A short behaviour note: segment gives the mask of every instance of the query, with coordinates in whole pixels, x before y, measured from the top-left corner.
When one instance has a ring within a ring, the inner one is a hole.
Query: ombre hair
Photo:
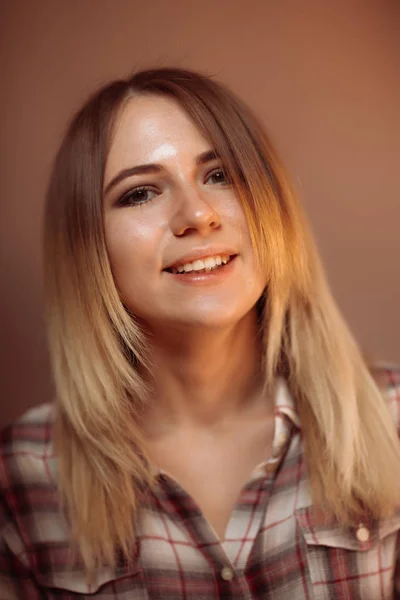
[[[256,256],[267,277],[267,287],[259,302],[265,386],[271,389],[278,376],[284,376],[298,406],[314,504],[322,506],[344,524],[354,524],[367,516],[377,518],[389,516],[399,501],[399,492],[400,452],[396,430],[384,399],[334,301],[306,220],[284,169],[259,120],[233,93],[210,77],[184,69],[166,68],[141,71],[129,79],[116,81],[99,90],[74,117],[57,155],[47,195],[44,248],[49,345],[56,392],[55,450],[58,458],[60,495],[72,526],[72,537],[89,574],[105,561],[115,565],[117,548],[128,561],[134,553],[136,519],[143,495],[152,485],[151,466],[144,452],[138,418],[149,393],[143,373],[151,368],[144,335],[123,304],[115,285],[106,248],[103,213],[103,182],[105,166],[116,122],[125,103],[133,96],[152,94],[172,98],[180,105],[216,151],[244,209]]]

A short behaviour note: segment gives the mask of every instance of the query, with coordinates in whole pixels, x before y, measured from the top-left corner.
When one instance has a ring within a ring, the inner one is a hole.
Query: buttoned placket
[[[273,476],[266,473],[265,468],[257,477],[253,476],[252,480],[244,487],[230,518],[226,533],[226,540],[221,541],[213,528],[198,508],[188,520],[184,520],[184,525],[190,536],[201,549],[214,573],[214,577],[217,583],[219,597],[230,598],[237,600],[253,600],[245,575],[246,566],[255,540],[264,521],[268,500],[273,483]],[[195,503],[175,479],[163,474],[160,479],[160,498],[164,509],[167,509],[168,515],[176,519],[176,512],[171,510],[170,494],[178,494],[183,503],[185,499],[190,503],[192,512]],[[246,497],[250,493],[256,493],[258,497],[250,514],[245,519],[240,513],[240,506],[246,502]],[[229,549],[230,531],[238,541],[237,548]],[[238,534],[233,534],[239,518],[244,529]]]
[[[221,541],[213,528],[194,501],[174,478],[162,471],[158,471],[159,484],[156,489],[159,502],[169,517],[179,521],[185,513],[185,503],[188,507],[187,513],[192,512],[191,516],[183,519],[183,523],[190,536],[200,548],[214,572],[214,576],[220,587],[219,594],[239,600],[253,600],[246,581],[245,572],[254,543],[265,519],[268,501],[278,467],[282,461],[290,440],[292,429],[292,424],[285,415],[277,415],[279,425],[276,429],[274,438],[272,456],[253,471],[249,481],[243,489],[230,517],[226,532],[225,540]],[[257,498],[248,516],[243,518],[243,507],[248,501],[248,495],[257,493]],[[178,498],[183,507],[178,518],[176,509],[171,509],[172,498]]]

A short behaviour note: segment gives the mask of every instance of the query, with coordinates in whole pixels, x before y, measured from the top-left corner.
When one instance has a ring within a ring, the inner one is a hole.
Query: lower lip
[[[185,274],[181,273],[176,274],[164,271],[170,276],[180,283],[191,285],[202,285],[213,284],[223,280],[231,274],[234,269],[237,256],[236,254],[228,263],[217,268],[209,271],[198,272],[194,271]]]

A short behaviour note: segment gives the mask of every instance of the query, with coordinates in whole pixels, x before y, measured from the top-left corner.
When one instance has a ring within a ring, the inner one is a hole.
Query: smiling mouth
[[[181,275],[197,273],[205,273],[217,270],[230,262],[237,255],[217,255],[201,259],[200,259],[187,263],[175,266],[165,269],[168,272],[175,274],[181,274]]]

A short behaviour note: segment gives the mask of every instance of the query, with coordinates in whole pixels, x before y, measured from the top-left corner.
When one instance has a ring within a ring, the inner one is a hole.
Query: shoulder
[[[12,424],[5,427],[0,433],[0,459],[2,467],[11,466],[13,462],[25,458],[33,457],[38,458],[48,457],[53,451],[53,438],[52,434],[54,419],[54,405],[50,403],[46,403],[33,408],[29,410],[21,417]]]
[[[23,416],[0,432],[0,499],[13,511],[22,507],[25,511],[30,503],[40,502],[47,490],[55,487],[55,461],[53,449],[53,441],[54,405],[49,403],[40,405],[27,411]]]
[[[69,533],[67,520],[61,509],[58,485],[58,469],[53,447],[53,434],[55,415],[55,405],[49,403],[40,405],[28,411],[20,418],[0,432],[0,583],[8,579],[14,583],[24,579],[23,589],[28,591],[30,579],[29,573],[33,571],[37,579],[49,571],[49,565],[62,556],[62,561],[67,560],[69,544]]]
[[[400,432],[400,366],[396,365],[380,363],[371,369],[371,373],[374,378],[386,401],[398,431]]]

